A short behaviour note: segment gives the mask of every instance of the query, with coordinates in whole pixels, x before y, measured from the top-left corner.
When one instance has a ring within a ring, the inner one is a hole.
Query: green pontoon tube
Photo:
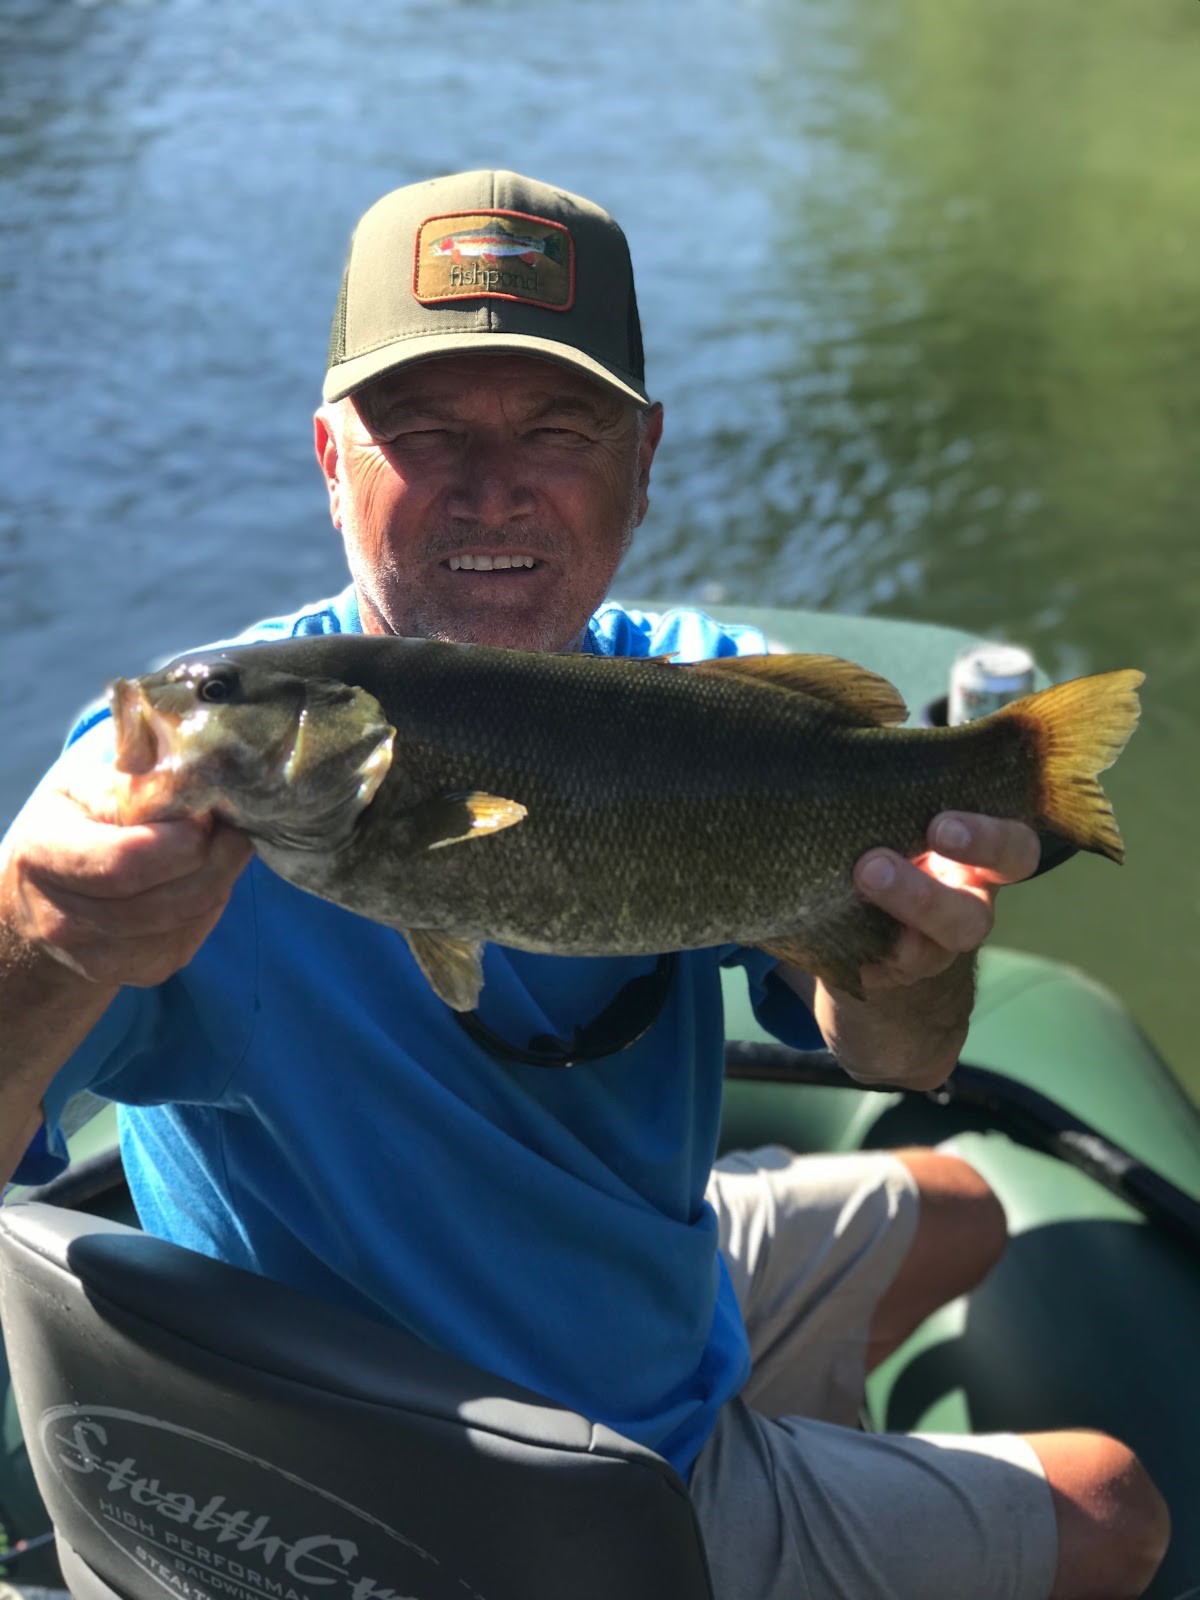
[[[979,1288],[932,1317],[871,1376],[863,1425],[879,1430],[1024,1431],[1070,1426],[1104,1429],[1132,1445],[1168,1498],[1175,1526],[1171,1549],[1149,1594],[1167,1600],[1200,1595],[1200,1115],[1115,996],[1073,968],[1012,950],[988,947],[981,958],[978,1002],[961,1063],[944,1090],[930,1093],[858,1090],[823,1052],[789,1052],[759,1030],[737,973],[726,983],[727,1087],[722,1146],[780,1143],[805,1153],[944,1142],[979,1168],[1006,1207],[1011,1238],[1007,1254]],[[881,673],[899,686],[911,707],[927,706],[945,692],[950,662],[973,639],[954,630],[892,621],[738,609],[727,620],[756,623],[780,648],[841,654]],[[0,1478],[0,1521],[9,1558],[0,1553],[0,1575],[18,1587],[62,1582],[11,1394],[7,1392]],[[121,1183],[111,1107],[71,1138],[72,1169],[43,1193],[54,1203],[131,1222],[129,1199]],[[14,1189],[5,1203],[31,1197]]]

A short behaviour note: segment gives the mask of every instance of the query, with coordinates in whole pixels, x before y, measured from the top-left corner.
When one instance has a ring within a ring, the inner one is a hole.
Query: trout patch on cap
[[[416,234],[413,295],[422,304],[483,297],[504,299],[560,311],[569,310],[575,299],[575,248],[571,234],[566,225],[515,211],[489,210],[435,215],[421,223]]]

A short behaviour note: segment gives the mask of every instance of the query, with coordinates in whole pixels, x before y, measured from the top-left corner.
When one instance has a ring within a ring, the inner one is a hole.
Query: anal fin
[[[782,962],[794,966],[822,981],[847,992],[857,999],[866,999],[861,982],[861,960],[848,950],[828,949],[818,950],[786,938],[762,942],[757,947]]]

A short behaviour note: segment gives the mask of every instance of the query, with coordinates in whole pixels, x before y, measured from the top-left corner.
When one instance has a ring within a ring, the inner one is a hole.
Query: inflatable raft
[[[1200,1218],[1200,1114],[1117,999],[1079,970],[1014,950],[988,947],[982,955],[977,1007],[962,1062],[945,1089],[931,1094],[856,1089],[824,1054],[787,1051],[760,1031],[736,973],[727,985],[727,1089],[722,1144],[726,1148],[772,1142],[811,1152],[947,1142],[983,1172],[1005,1205],[1012,1239],[1004,1259],[977,1290],[933,1316],[871,1376],[863,1425],[882,1430],[975,1431],[1091,1427],[1112,1432],[1136,1449],[1167,1497],[1175,1521],[1172,1547],[1150,1593],[1164,1600],[1200,1595]],[[0,1575],[13,1584],[62,1586],[64,1566],[76,1593],[112,1595],[115,1580],[82,1562],[67,1531],[63,1568],[49,1529],[76,1515],[46,1463],[44,1440],[29,1451],[24,1432],[47,1415],[47,1368],[73,1370],[73,1342],[110,1366],[114,1396],[130,1381],[124,1356],[109,1355],[91,1322],[98,1299],[82,1270],[77,1309],[61,1320],[66,1299],[23,1275],[31,1240],[60,1277],[73,1250],[31,1209],[34,1226],[1,1230],[5,1332],[20,1335],[17,1393],[6,1392],[4,1450],[0,1465]],[[953,630],[895,621],[738,609],[727,620],[756,623],[779,648],[841,654],[889,677],[918,711],[945,695],[950,663],[972,639]],[[10,1190],[6,1207],[33,1199],[63,1210],[64,1238],[94,1216],[134,1224],[116,1150],[113,1109],[105,1106],[72,1136],[72,1169],[40,1192]],[[194,1598],[235,1592],[202,1574],[174,1582],[147,1551],[126,1593],[182,1592]],[[681,1599],[705,1594],[704,1562],[690,1550],[685,1526],[669,1591]],[[656,1491],[687,1503],[669,1469],[632,1447],[630,1471],[655,1473]],[[206,1265],[217,1277],[191,1302],[197,1328],[206,1324],[229,1269]],[[291,1446],[281,1447],[270,1471],[306,1492],[326,1494],[298,1476]],[[576,1420],[549,1408],[548,1437],[565,1460]],[[134,1250],[136,1272],[176,1273],[181,1252],[151,1258]],[[188,1327],[188,1266],[168,1317]],[[234,1286],[220,1320],[236,1330],[244,1309]],[[273,1592],[269,1575],[240,1580],[243,1593]],[[38,1356],[43,1315],[61,1324],[46,1331],[48,1359]],[[517,1394],[505,1416],[524,1417]],[[595,1466],[595,1432],[584,1453]],[[485,1595],[509,1593],[501,1581]]]

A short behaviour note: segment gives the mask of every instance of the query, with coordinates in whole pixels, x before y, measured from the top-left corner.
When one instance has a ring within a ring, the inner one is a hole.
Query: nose
[[[536,495],[518,447],[509,440],[478,435],[467,440],[458,457],[448,496],[448,509],[453,518],[499,528],[510,522],[533,515]]]

